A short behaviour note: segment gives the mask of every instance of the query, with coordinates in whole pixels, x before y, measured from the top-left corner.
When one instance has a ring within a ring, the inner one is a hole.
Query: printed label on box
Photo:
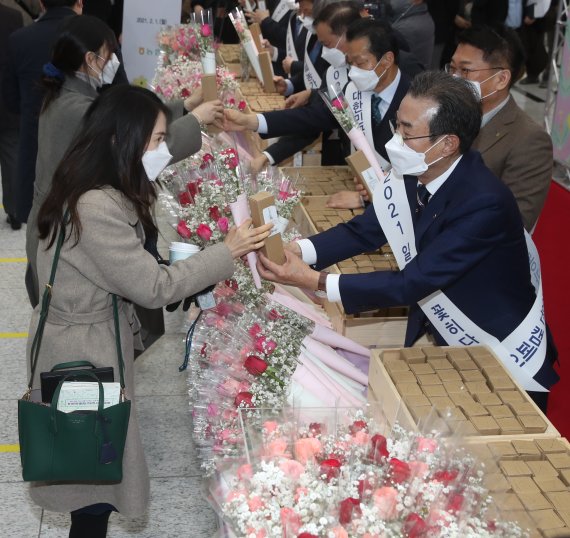
[[[272,222],[274,226],[270,233],[270,237],[280,233],[282,225],[281,220],[277,212],[277,208],[274,204],[263,209],[263,214],[264,224]]]
[[[371,167],[361,172],[363,178],[368,186],[369,190],[373,193],[376,186],[379,182],[378,178],[376,173],[372,167]]]

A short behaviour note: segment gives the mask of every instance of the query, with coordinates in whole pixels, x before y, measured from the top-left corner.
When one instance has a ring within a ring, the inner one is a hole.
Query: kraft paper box
[[[257,23],[252,23],[249,25],[249,29],[256,47],[258,51],[262,51],[262,43],[261,41],[262,37],[260,25]]]
[[[203,74],[202,77],[201,82],[203,98],[204,102],[212,101],[218,99],[216,79],[216,75],[212,74]],[[208,130],[211,134],[220,132],[220,129],[212,125],[208,125]]]
[[[377,180],[376,176],[368,160],[362,151],[359,150],[354,153],[345,159],[360,183],[363,185],[367,192],[370,201],[372,201],[372,188],[368,185],[373,185]]]
[[[279,222],[274,196],[267,192],[259,192],[249,198],[251,215],[254,228],[270,222],[274,221],[274,227],[269,237],[265,239],[265,245],[260,251],[272,261],[281,265],[285,262],[286,258],[284,252],[282,239],[279,230]]]
[[[262,82],[264,91],[267,93],[276,93],[276,88],[273,80],[274,74],[272,64],[269,52],[265,51],[261,51],[258,55],[258,58],[262,74],[263,80]]]

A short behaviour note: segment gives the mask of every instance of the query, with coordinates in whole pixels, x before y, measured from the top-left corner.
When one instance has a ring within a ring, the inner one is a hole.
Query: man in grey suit
[[[516,199],[526,230],[531,231],[535,225],[546,200],[552,176],[553,155],[551,138],[542,127],[533,121],[515,102],[510,93],[510,88],[521,76],[524,64],[524,54],[522,46],[514,30],[503,27],[475,27],[462,33],[451,63],[446,66],[447,72],[468,79],[480,96],[483,113],[482,127],[473,145],[481,154],[485,163],[512,191]]]

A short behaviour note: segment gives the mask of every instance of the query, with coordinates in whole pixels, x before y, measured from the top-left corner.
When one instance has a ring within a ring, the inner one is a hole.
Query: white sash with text
[[[282,20],[284,16],[288,13],[290,9],[288,0],[280,0],[271,17],[276,23]]]
[[[293,14],[291,19],[288,25],[286,37],[286,55],[294,59],[292,60],[298,61],[298,56],[296,51],[294,38],[293,35],[293,27],[296,23],[296,19],[297,15]]]
[[[304,64],[304,81],[306,89],[316,89],[320,88],[321,84],[321,78],[317,72],[313,63],[310,58],[308,49],[308,45],[310,40],[312,36],[311,32],[308,32],[307,35],[305,47]]]
[[[372,91],[363,92],[357,89],[354,83],[350,82],[346,88],[345,95],[353,112],[355,118],[360,128],[364,133],[368,141],[371,148],[375,151],[374,137],[372,127],[372,120],[371,101]],[[376,151],[377,158],[380,165],[384,171],[390,170],[391,164],[385,159]],[[355,151],[354,145],[351,152]]]
[[[331,65],[327,70],[326,74],[327,88],[328,89],[332,86],[338,91],[343,91],[348,82],[348,67],[344,66],[336,68]]]

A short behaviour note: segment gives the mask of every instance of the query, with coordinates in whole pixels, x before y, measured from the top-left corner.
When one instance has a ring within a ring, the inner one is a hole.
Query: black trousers
[[[69,538],[106,538],[109,518],[111,513],[114,509],[113,505],[102,504],[91,505],[75,511],[71,512],[71,525]]]

